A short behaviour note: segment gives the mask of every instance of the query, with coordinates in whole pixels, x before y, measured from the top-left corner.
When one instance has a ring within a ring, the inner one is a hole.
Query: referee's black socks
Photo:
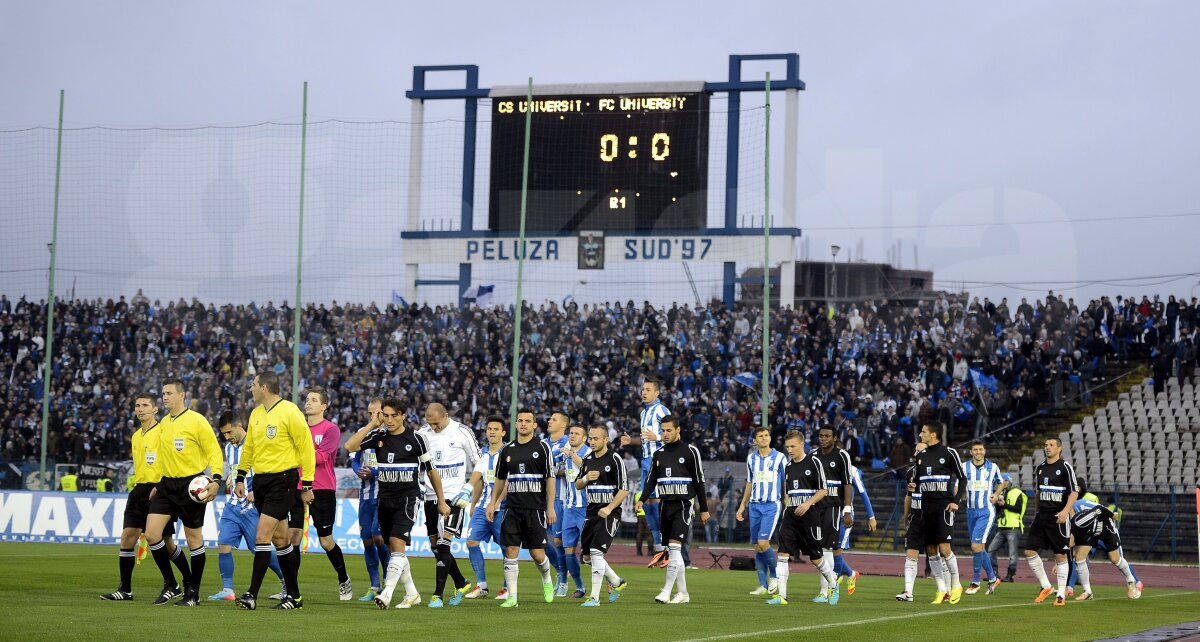
[[[326,555],[337,574],[339,579],[339,583],[345,583],[349,578],[346,569],[342,549],[335,542],[334,547],[326,551]]]
[[[193,593],[198,594],[206,562],[206,550],[203,544],[200,547],[190,550],[190,555],[191,577],[186,583],[185,591],[190,591]]]
[[[257,543],[255,547],[255,552],[253,562],[251,579],[248,591],[251,595],[257,598],[263,580],[270,563],[273,547],[271,543]],[[283,562],[282,559],[280,562],[282,571]]]

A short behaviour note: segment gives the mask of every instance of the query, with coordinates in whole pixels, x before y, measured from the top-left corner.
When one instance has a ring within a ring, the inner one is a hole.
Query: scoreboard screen
[[[515,230],[519,228],[526,113],[532,108],[526,224],[527,231],[698,229],[707,228],[707,197],[709,97],[705,92],[666,93],[546,95],[534,96],[531,106],[525,96],[494,97],[492,107],[489,219],[489,230]]]

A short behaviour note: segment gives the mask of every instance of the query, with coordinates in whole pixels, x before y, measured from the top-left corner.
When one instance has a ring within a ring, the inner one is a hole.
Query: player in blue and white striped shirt
[[[666,566],[666,550],[661,540],[660,525],[660,515],[661,507],[659,502],[649,502],[654,497],[654,489],[647,489],[645,485],[651,466],[653,454],[663,447],[661,422],[662,418],[671,414],[669,410],[660,400],[661,390],[661,383],[655,376],[647,376],[641,387],[641,399],[643,407],[640,413],[640,431],[638,436],[623,435],[620,441],[621,445],[640,444],[642,450],[641,473],[641,497],[647,525],[652,533],[654,552],[647,567],[658,564],[661,568]]]
[[[996,521],[996,511],[995,504],[1006,488],[998,465],[986,459],[986,450],[982,441],[977,440],[971,443],[971,460],[963,463],[963,471],[966,479],[967,521],[973,555],[973,580],[966,590],[966,594],[975,594],[980,590],[981,571],[985,571],[988,583],[987,594],[992,594],[1000,582],[985,548]]]
[[[580,561],[576,552],[586,517],[588,502],[585,490],[576,488],[575,481],[579,475],[584,458],[592,451],[586,444],[586,432],[582,425],[576,424],[571,426],[568,432],[568,446],[562,450],[565,485],[562,497],[564,512],[559,518],[562,523],[561,538],[564,549],[567,570],[575,584],[575,591],[572,597],[577,599],[585,597],[581,574]]]
[[[776,554],[770,543],[781,517],[781,503],[783,478],[788,459],[783,453],[771,448],[771,433],[769,428],[759,426],[754,432],[753,437],[755,448],[747,458],[747,479],[741,501],[735,517],[738,522],[744,521],[748,505],[750,522],[750,537],[755,546],[755,562],[760,585],[749,594],[754,595],[774,594],[777,590],[776,571],[777,561]]]
[[[563,517],[564,511],[563,498],[568,490],[564,475],[564,460],[563,449],[568,447],[569,439],[567,431],[570,425],[569,415],[562,411],[553,411],[547,421],[545,442],[548,444],[553,457],[553,468],[555,476],[555,493],[554,510],[557,517],[556,522],[547,525],[547,535],[550,541],[545,551],[556,571],[559,583],[556,589],[556,597],[565,597],[567,590],[567,560],[562,538]]]
[[[485,431],[487,443],[468,482],[474,489],[467,545],[470,563],[476,578],[476,586],[464,596],[473,599],[488,596],[488,585],[485,568],[485,559],[479,544],[489,541],[499,546],[503,518],[505,509],[502,501],[492,521],[488,521],[485,510],[494,490],[496,469],[507,432],[503,418],[495,416],[488,418]],[[507,590],[502,588],[495,599],[508,599]]]
[[[231,492],[246,436],[244,420],[232,412],[226,411],[221,414],[218,421],[218,430],[225,441],[223,478],[226,482],[226,501],[222,509],[218,527],[219,569],[223,586],[222,590],[207,599],[231,601],[237,599],[233,589],[233,578],[235,566],[232,549],[244,541],[248,550],[255,551],[258,514],[252,499],[239,497]],[[280,578],[281,591],[270,597],[281,600],[287,594],[283,586],[282,572],[273,550],[268,567]],[[248,492],[252,492],[252,476],[247,475],[246,486]]]
[[[351,468],[360,479],[358,514],[359,527],[364,551],[364,561],[367,568],[372,588],[358,601],[373,602],[381,587],[380,567],[385,569],[390,561],[390,551],[382,536],[382,532],[378,520],[378,484],[375,474],[377,460],[374,448],[365,448],[350,454]],[[371,400],[368,406],[368,413],[371,418],[370,422],[376,426],[383,425],[380,417],[382,398],[376,398]]]

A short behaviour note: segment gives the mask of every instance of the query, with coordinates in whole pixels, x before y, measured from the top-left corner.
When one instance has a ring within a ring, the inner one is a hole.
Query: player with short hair
[[[641,510],[646,501],[663,503],[660,522],[661,541],[668,542],[669,560],[666,569],[666,581],[662,590],[655,598],[655,602],[677,604],[690,602],[686,581],[686,569],[682,556],[682,545],[689,537],[693,508],[699,507],[701,522],[707,523],[709,516],[703,469],[698,448],[681,441],[681,427],[674,415],[665,415],[661,420],[663,446],[655,451],[645,487],[653,492],[653,499],[637,501],[636,509]],[[678,588],[676,594],[672,597],[672,587]]]
[[[914,458],[916,482],[921,491],[923,504],[922,517],[923,538],[927,555],[931,558],[940,555],[942,565],[932,558],[929,566],[939,589],[932,603],[941,604],[944,600],[956,605],[960,600],[963,590],[951,542],[954,518],[962,502],[966,487],[962,463],[956,451],[941,443],[942,425],[936,419],[924,423],[920,431],[920,440],[928,446]],[[943,569],[950,577],[943,578]]]
[[[406,551],[411,542],[411,531],[423,502],[421,479],[423,473],[435,492],[438,513],[443,516],[450,515],[450,508],[444,498],[440,478],[424,435],[406,427],[404,418],[407,408],[401,400],[389,397],[381,402],[382,428],[367,425],[351,436],[345,445],[348,452],[356,452],[365,447],[374,448],[377,459],[376,479],[379,485],[378,511],[380,527],[391,551],[383,588],[373,600],[380,609],[388,609],[396,586],[402,580],[406,597],[394,607],[406,609],[421,603],[421,597],[414,584]]]
[[[218,419],[218,430],[225,442],[224,453],[226,499],[218,525],[219,567],[223,589],[207,599],[233,601],[237,597],[233,589],[233,578],[235,567],[232,550],[244,541],[248,550],[254,551],[258,518],[258,513],[253,504],[253,471],[249,471],[246,482],[249,492],[245,500],[232,492],[246,434],[244,420],[232,411],[224,411]],[[270,568],[280,580],[281,590],[272,599],[282,600],[287,593],[278,561],[272,550]]]
[[[1049,581],[1038,550],[1045,548],[1053,551],[1056,565],[1057,593],[1054,606],[1066,606],[1065,589],[1069,572],[1067,557],[1069,549],[1070,521],[1074,504],[1078,497],[1078,483],[1072,465],[1061,457],[1062,443],[1057,437],[1047,437],[1044,443],[1045,462],[1035,468],[1035,500],[1037,506],[1033,522],[1026,533],[1025,542],[1025,558],[1042,588],[1034,602],[1041,603],[1055,591]]]
[[[418,431],[425,437],[446,498],[454,498],[464,487],[469,474],[481,457],[480,451],[473,432],[463,424],[449,417],[446,409],[441,403],[430,403],[425,410],[425,425]],[[451,606],[457,606],[470,588],[451,551],[452,540],[462,534],[466,513],[457,501],[451,503],[449,516],[441,517],[437,506],[438,498],[431,488],[426,488],[424,510],[426,529],[436,561],[435,591],[428,605],[431,609],[443,607],[442,594],[448,577],[453,580],[455,589],[449,601]]]
[[[905,525],[905,543],[904,592],[895,596],[897,601],[908,602],[914,601],[913,592],[921,551],[925,549],[923,518],[923,496],[920,488],[916,482],[916,468],[915,464],[907,469],[902,478],[906,480],[906,491],[902,521]],[[914,457],[927,449],[927,444],[918,441],[914,448]]]
[[[467,546],[470,560],[476,581],[476,586],[464,596],[470,600],[489,595],[486,576],[485,559],[479,544],[486,541],[501,545],[501,530],[505,509],[503,500],[499,505],[493,519],[488,518],[486,508],[494,492],[495,474],[507,430],[504,419],[498,416],[492,416],[487,418],[485,431],[487,444],[469,482],[472,486],[471,517]],[[494,599],[505,600],[508,596],[508,589],[502,587]]]
[[[254,471],[254,504],[259,514],[255,537],[255,553],[249,587],[235,602],[241,609],[256,610],[257,595],[269,563],[273,545],[278,557],[288,594],[274,609],[293,610],[304,607],[298,581],[301,551],[289,540],[288,519],[298,493],[305,507],[313,501],[312,487],[315,471],[315,450],[310,428],[303,412],[293,403],[281,397],[279,376],[271,371],[264,371],[255,376],[251,386],[251,394],[256,406],[251,413],[239,463],[234,493],[243,499],[248,496],[246,481],[250,471]]]
[[[776,572],[778,580],[777,595],[766,602],[771,605],[787,605],[787,585],[790,572],[790,557],[806,555],[830,587],[836,587],[837,580],[833,568],[832,551],[824,547],[825,538],[822,529],[828,527],[822,518],[819,502],[828,494],[828,486],[824,474],[825,466],[815,458],[806,455],[804,435],[798,431],[790,431],[785,438],[785,447],[788,453],[788,462],[785,468],[782,483],[776,487],[784,504],[779,540],[779,553]],[[826,600],[830,604],[836,604],[836,600]]]
[[[358,511],[359,528],[364,550],[364,560],[371,583],[370,588],[358,601],[372,602],[380,589],[380,564],[386,569],[390,554],[387,545],[382,536],[377,515],[378,484],[376,476],[377,458],[373,448],[366,447],[350,454],[350,466],[360,480]],[[382,398],[376,397],[369,402],[367,411],[370,419],[366,427],[374,429],[382,425],[380,417]]]
[[[988,585],[986,594],[991,595],[1001,582],[993,567],[985,548],[996,521],[996,504],[1006,488],[999,466],[986,458],[986,448],[982,441],[976,440],[970,444],[971,460],[962,463],[967,486],[967,519],[973,557],[973,574],[972,581],[966,590],[966,594],[975,594],[980,590],[981,571],[985,573]]]
[[[839,534],[842,524],[847,522],[852,525],[851,470],[853,466],[849,453],[838,446],[832,427],[827,424],[818,430],[818,447],[808,453],[823,465],[829,492],[821,503],[822,513],[824,521],[822,531],[825,538],[824,547],[832,550],[835,568],[841,568],[836,559],[841,556],[841,544]],[[812,601],[816,603],[829,602],[836,605],[840,598],[840,591],[836,582],[831,586],[826,586],[826,579],[823,574],[820,579],[821,584],[819,593]]]
[[[665,551],[665,544],[661,539],[661,506],[656,502],[648,501],[654,498],[654,489],[646,486],[653,455],[663,444],[661,420],[671,412],[661,401],[662,383],[656,376],[650,375],[645,378],[640,390],[640,397],[642,404],[639,421],[640,431],[637,436],[622,435],[620,445],[640,445],[642,450],[641,469],[641,486],[642,498],[645,509],[645,519],[653,540],[654,552],[646,567],[657,565],[661,568],[666,566]]]
[[[145,528],[149,509],[151,492],[161,476],[156,466],[158,449],[159,421],[157,415],[159,404],[155,395],[148,393],[138,393],[134,399],[134,414],[139,424],[132,434],[131,445],[133,473],[129,480],[130,489],[124,511],[123,526],[120,537],[119,562],[120,583],[116,591],[101,596],[103,600],[118,601],[132,600],[132,573],[137,562],[136,553],[137,544]],[[163,590],[153,604],[162,605],[180,594],[180,586],[176,583],[173,573],[168,565],[160,568],[164,582]],[[186,579],[190,571],[182,552],[168,535],[173,535],[174,529],[171,521],[164,532],[167,553],[180,569]]]
[[[561,497],[563,511],[559,521],[563,524],[560,532],[565,558],[565,566],[575,585],[575,591],[572,597],[578,599],[584,597],[580,560],[576,553],[587,514],[588,506],[587,496],[575,483],[578,477],[583,460],[591,451],[588,445],[586,432],[582,425],[574,424],[568,431],[568,446],[560,451],[563,463],[563,479],[565,483]]]
[[[565,512],[563,499],[567,491],[563,451],[569,444],[569,436],[567,432],[570,425],[570,418],[564,412],[556,410],[551,413],[547,421],[545,441],[549,444],[554,463],[555,489],[555,499],[554,510],[558,519],[555,523],[547,526],[549,541],[546,552],[556,572],[559,584],[556,588],[556,597],[565,597],[567,592],[567,563],[565,549],[562,539],[563,516]]]
[[[185,406],[186,388],[181,378],[165,379],[162,386],[163,405],[169,413],[159,423],[159,436],[156,463],[162,475],[150,500],[145,533],[150,550],[165,578],[170,569],[170,556],[164,540],[168,524],[181,517],[190,553],[190,570],[184,577],[184,594],[176,606],[195,606],[199,604],[199,592],[204,570],[206,557],[202,530],[207,504],[215,498],[219,489],[223,464],[221,449],[210,424],[204,416]],[[202,502],[195,502],[189,494],[189,483],[207,469],[211,471],[213,481],[207,485],[207,495]],[[177,565],[183,572],[184,564],[181,560]]]
[[[586,504],[586,518],[582,528],[580,547],[585,559],[592,565],[592,580],[590,597],[580,605],[586,607],[599,607],[599,592],[605,578],[612,587],[608,602],[615,602],[627,585],[608,564],[605,557],[620,524],[621,504],[628,495],[628,482],[626,469],[620,455],[609,448],[607,426],[593,425],[588,430],[588,451],[579,464],[579,473],[574,476],[573,484],[577,490],[584,491]],[[575,426],[571,434],[574,441]]]
[[[348,575],[342,549],[332,537],[337,507],[337,483],[335,471],[336,458],[340,443],[341,428],[325,417],[330,401],[327,391],[320,387],[313,387],[305,394],[304,411],[314,445],[316,467],[313,480],[313,499],[308,511],[322,548],[338,577],[339,587],[339,600],[346,601],[353,599],[352,583]],[[304,507],[298,500],[293,506],[290,523],[293,546],[301,546],[304,526]]]
[[[1074,503],[1074,513],[1070,519],[1072,537],[1074,545],[1074,558],[1079,579],[1082,586],[1082,593],[1074,599],[1084,601],[1093,599],[1090,581],[1090,570],[1088,566],[1088,557],[1093,547],[1099,547],[1106,551],[1109,560],[1126,577],[1127,597],[1131,599],[1140,599],[1141,590],[1130,566],[1124,557],[1119,532],[1114,513],[1108,508],[1094,501],[1081,499]]]
[[[502,608],[516,608],[518,604],[518,584],[519,568],[517,558],[521,547],[527,548],[541,576],[544,602],[551,603],[555,596],[555,584],[550,564],[544,550],[547,545],[547,525],[556,522],[555,503],[554,466],[550,446],[544,441],[536,439],[534,433],[537,426],[535,413],[530,408],[521,408],[516,414],[516,439],[506,444],[500,453],[495,475],[496,483],[485,511],[490,522],[494,521],[501,502],[506,501],[506,510],[501,527],[501,538],[504,551],[503,571],[509,596],[501,605]]]
[[[777,582],[776,573],[777,559],[770,542],[779,524],[782,512],[780,491],[787,462],[785,455],[771,447],[771,430],[764,426],[754,429],[752,438],[755,448],[749,453],[746,463],[747,478],[740,504],[735,515],[736,522],[744,521],[749,507],[749,529],[751,540],[755,547],[755,562],[759,584],[750,594],[756,596],[775,593]]]

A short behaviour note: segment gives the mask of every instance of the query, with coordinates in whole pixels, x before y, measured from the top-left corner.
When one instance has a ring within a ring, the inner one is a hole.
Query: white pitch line
[[[683,640],[680,642],[708,642],[749,638],[760,636],[802,632],[837,627],[855,626],[952,614],[957,613],[1019,607],[1040,606],[1029,602],[1025,603],[959,608],[921,613],[882,617],[864,620],[829,623],[750,632]],[[1148,599],[1169,597],[1194,594],[1191,592],[1177,592],[1147,596],[1140,599]],[[1129,598],[1106,597],[1108,598],[1096,598],[1091,601],[1101,601],[1124,600]]]

